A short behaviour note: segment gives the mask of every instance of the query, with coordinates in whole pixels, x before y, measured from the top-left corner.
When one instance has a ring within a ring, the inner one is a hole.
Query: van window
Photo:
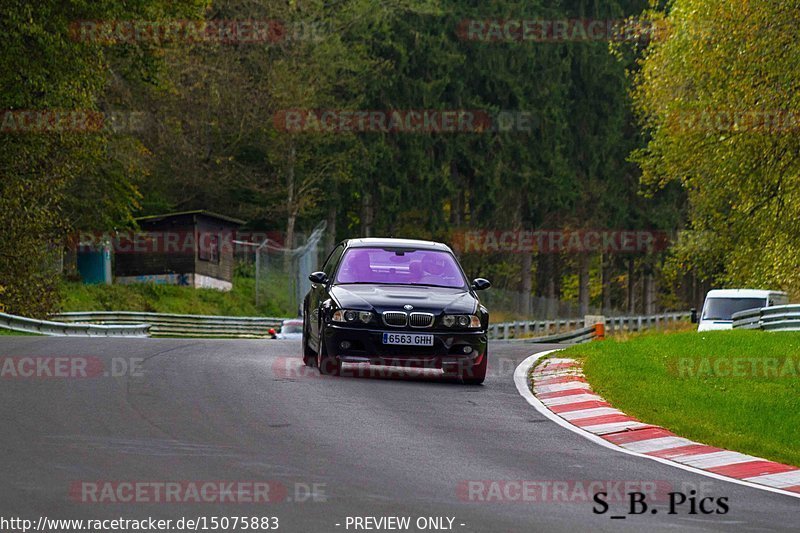
[[[704,307],[703,314],[700,320],[732,320],[732,315],[737,312],[749,309],[760,308],[766,306],[766,298],[708,298]]]

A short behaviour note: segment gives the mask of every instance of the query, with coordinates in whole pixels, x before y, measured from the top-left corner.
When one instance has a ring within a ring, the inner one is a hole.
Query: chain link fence
[[[325,235],[326,223],[323,221],[315,227],[305,240],[304,244],[295,248],[290,248],[268,239],[255,248],[255,302],[257,307],[269,301],[272,308],[286,310],[292,314],[301,315],[303,298],[310,288],[309,275],[320,268],[322,250],[321,243]]]

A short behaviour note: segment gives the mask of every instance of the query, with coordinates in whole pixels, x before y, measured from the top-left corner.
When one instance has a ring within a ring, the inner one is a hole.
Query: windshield
[[[766,306],[766,298],[708,298],[702,316],[702,320],[732,320],[732,315],[737,312],[749,309],[760,308]]]
[[[355,283],[377,283],[407,285],[425,285],[458,288],[465,288],[465,280],[454,257],[450,253],[433,250],[422,250],[367,248],[349,249],[344,256],[335,281],[342,284]]]
[[[286,325],[282,326],[281,331],[281,333],[285,334],[290,333],[302,333],[302,325],[290,324],[292,325]]]

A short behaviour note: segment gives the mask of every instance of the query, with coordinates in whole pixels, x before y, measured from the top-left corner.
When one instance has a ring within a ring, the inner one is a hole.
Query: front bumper
[[[386,328],[382,329],[354,328],[330,324],[324,330],[324,340],[327,353],[334,355],[341,361],[347,363],[369,363],[375,365],[385,365],[418,368],[430,368],[445,369],[452,366],[464,367],[479,364],[486,353],[488,341],[486,331],[450,331],[427,329]],[[432,335],[434,339],[433,346],[404,346],[383,344],[382,340],[384,332]],[[351,345],[345,349],[341,344],[346,341]]]

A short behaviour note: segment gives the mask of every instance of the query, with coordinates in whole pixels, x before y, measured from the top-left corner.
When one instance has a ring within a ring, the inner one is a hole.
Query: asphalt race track
[[[436,377],[322,377],[299,366],[299,342],[286,341],[0,337],[0,357],[86,357],[124,376],[0,378],[1,515],[29,518],[161,518],[243,516],[277,516],[283,532],[354,531],[346,517],[409,516],[413,527],[419,517],[451,517],[454,531],[675,531],[796,531],[800,522],[800,500],[716,480],[609,450],[588,441],[541,417],[517,392],[512,377],[515,366],[533,351],[550,348],[492,343],[489,376],[483,386],[465,386]],[[611,501],[608,514],[593,514],[594,502],[550,497],[542,501],[472,502],[464,487],[471,479],[502,484],[516,480],[567,481],[572,488],[593,482],[652,482],[681,491],[696,489],[706,496],[728,498],[728,514],[668,514],[664,500],[650,505],[659,511],[612,520],[611,515],[625,515],[627,501]],[[258,503],[151,502],[142,496],[126,503],[86,501],[85,482],[117,487],[124,482],[200,482],[213,480],[268,482],[274,502]],[[121,367],[118,359],[142,368],[134,373]]]

